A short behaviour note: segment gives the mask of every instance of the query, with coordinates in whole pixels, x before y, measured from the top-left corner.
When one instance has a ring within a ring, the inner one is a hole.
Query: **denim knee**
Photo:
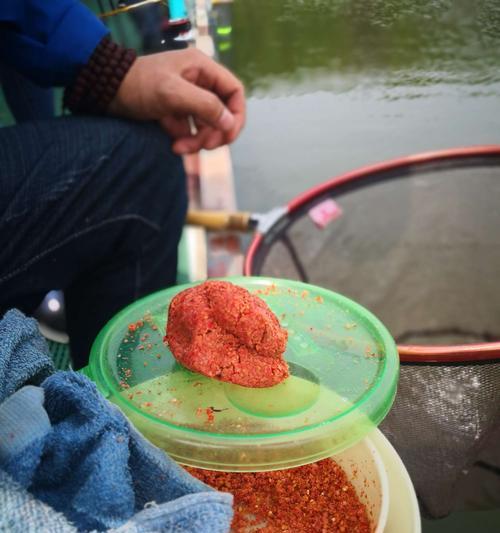
[[[126,121],[118,121],[116,125],[121,138],[114,156],[118,159],[124,157],[130,167],[126,169],[125,175],[117,178],[117,185],[123,189],[128,202],[133,202],[135,210],[163,229],[167,227],[171,233],[176,230],[180,232],[185,219],[187,208],[187,196],[186,177],[182,158],[174,153],[171,148],[171,140],[163,129],[155,123]]]

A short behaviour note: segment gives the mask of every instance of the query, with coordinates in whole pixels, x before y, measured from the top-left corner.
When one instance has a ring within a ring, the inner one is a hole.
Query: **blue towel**
[[[7,312],[0,322],[0,402],[24,385],[29,383],[38,384],[54,371],[47,344],[39,332],[37,322],[33,319],[26,318],[20,311],[14,309]]]
[[[229,531],[232,514],[232,495],[215,491],[191,476],[164,453],[144,439],[132,426],[117,407],[105,400],[91,381],[81,374],[73,372],[57,372],[45,379],[38,388],[27,384],[0,404],[0,468],[31,495],[62,515],[80,530],[106,530],[110,528],[140,533],[148,531],[221,533]],[[31,357],[31,368],[38,377],[43,366],[35,357]],[[8,353],[11,363],[15,361],[15,351],[3,351],[0,338],[0,369],[4,352]],[[26,382],[33,382],[33,376],[23,370]],[[22,379],[15,377],[15,382],[22,385]],[[19,313],[16,319],[26,321]],[[21,354],[28,353],[21,345]]]
[[[197,500],[197,495],[187,496],[178,500],[176,505],[172,506],[168,503],[163,505],[151,504],[144,510],[138,513],[120,527],[107,530],[107,533],[122,533],[195,532],[215,531],[214,521],[209,519],[213,514],[213,509],[220,505],[219,493],[213,492],[201,506]],[[0,531],[11,533],[77,533],[78,529],[71,524],[63,514],[57,512],[50,507],[34,497],[0,469]],[[225,521],[221,522],[221,528],[217,531],[225,531]],[[208,529],[204,528],[209,518]]]
[[[13,533],[41,532],[48,533],[76,533],[77,529],[69,523],[63,515],[55,511],[49,506],[36,499],[4,472],[0,469],[0,531],[4,532]]]

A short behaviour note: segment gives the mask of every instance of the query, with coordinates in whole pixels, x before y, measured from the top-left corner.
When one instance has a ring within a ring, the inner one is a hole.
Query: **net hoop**
[[[500,145],[479,145],[426,152],[394,159],[371,165],[364,166],[352,171],[339,175],[309,189],[290,201],[286,206],[284,214],[269,228],[263,233],[258,231],[254,236],[245,256],[244,267],[244,274],[248,276],[257,275],[255,266],[258,255],[264,244],[264,239],[280,222],[331,191],[349,184],[361,185],[363,181],[384,174],[404,170],[406,174],[411,169],[420,169],[433,164],[442,165],[448,163],[472,164],[474,159],[483,158],[500,158]],[[500,359],[500,342],[477,343],[454,345],[398,345],[398,350],[401,362],[416,363],[467,363],[496,360]]]

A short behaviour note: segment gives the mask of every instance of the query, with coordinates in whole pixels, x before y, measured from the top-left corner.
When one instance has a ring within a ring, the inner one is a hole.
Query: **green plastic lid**
[[[110,400],[116,403],[143,434],[179,462],[190,466],[227,471],[257,471],[290,468],[319,460],[341,451],[361,439],[381,421],[390,409],[396,392],[399,364],[395,343],[384,326],[367,310],[345,297],[324,289],[294,281],[264,278],[239,277],[227,279],[264,299],[288,331],[288,342],[285,357],[290,367],[290,377],[281,384],[266,389],[253,389],[222,382],[191,372],[179,365],[163,342],[169,303],[177,293],[196,284],[184,285],[163,290],[134,303],[115,316],[100,333],[93,346],[89,366],[84,371]]]

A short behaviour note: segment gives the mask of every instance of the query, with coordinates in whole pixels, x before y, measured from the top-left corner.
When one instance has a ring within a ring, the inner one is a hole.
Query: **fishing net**
[[[381,428],[397,450],[409,471],[425,516],[440,517],[459,507],[500,506],[500,431],[500,355],[480,362],[481,344],[500,341],[500,152],[493,153],[405,162],[360,173],[356,179],[335,180],[291,203],[288,212],[255,239],[247,260],[247,273],[301,280],[329,288],[348,296],[370,309],[386,324],[399,345],[416,345],[424,350],[426,345],[478,344],[478,351],[460,363],[449,361],[403,363],[396,402]]]

